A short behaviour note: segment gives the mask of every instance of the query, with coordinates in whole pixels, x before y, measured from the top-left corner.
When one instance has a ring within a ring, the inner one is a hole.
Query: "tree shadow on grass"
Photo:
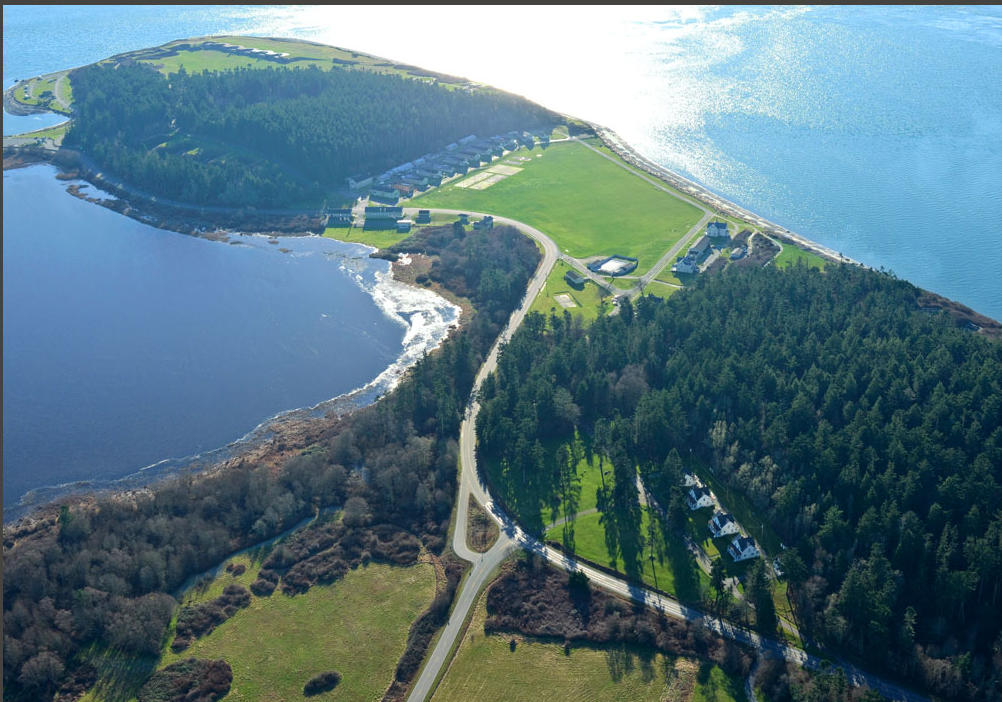
[[[698,575],[696,571],[697,566],[680,538],[671,534],[667,534],[665,539],[666,549],[666,556],[674,576],[675,591],[680,600],[692,602],[698,601],[700,596],[700,587]]]
[[[626,644],[610,646],[605,650],[606,663],[612,680],[617,683],[621,681],[623,677],[634,669],[634,654]]]
[[[102,650],[88,654],[88,661],[97,671],[97,681],[91,689],[92,696],[104,702],[127,702],[135,699],[142,686],[156,669],[158,658],[149,656],[145,657],[136,657],[112,650]]]

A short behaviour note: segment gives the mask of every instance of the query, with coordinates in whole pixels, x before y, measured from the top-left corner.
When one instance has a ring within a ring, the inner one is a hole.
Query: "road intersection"
[[[477,469],[475,423],[479,408],[478,396],[483,382],[496,368],[499,353],[520,325],[556,262],[562,256],[553,240],[536,228],[509,218],[493,215],[496,224],[513,226],[535,240],[543,249],[543,258],[530,281],[521,305],[512,314],[507,325],[493,345],[477,375],[461,427],[460,440],[460,476],[452,548],[458,556],[470,562],[472,566],[457,595],[449,620],[425,664],[408,698],[410,702],[420,702],[429,698],[455,647],[478,594],[509,555],[521,549],[537,554],[552,565],[571,572],[583,571],[592,584],[655,609],[666,615],[700,624],[722,636],[801,665],[817,669],[830,664],[842,668],[853,685],[867,685],[889,699],[905,702],[927,702],[925,698],[867,673],[848,663],[825,661],[798,648],[760,635],[683,604],[673,598],[606,573],[546,545],[522,529],[491,496]],[[467,538],[468,506],[471,495],[499,525],[499,538],[487,552],[478,553],[469,548]],[[693,235],[710,215],[703,207],[705,214],[700,224],[681,240],[680,245]],[[433,209],[432,214],[458,215],[462,211]],[[417,214],[417,208],[406,208],[405,215]],[[486,216],[482,213],[465,212],[474,216]],[[661,259],[670,260],[670,252]]]

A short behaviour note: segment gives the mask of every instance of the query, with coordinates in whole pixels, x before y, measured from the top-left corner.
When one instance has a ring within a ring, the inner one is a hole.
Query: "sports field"
[[[536,227],[554,239],[561,250],[577,258],[618,254],[640,259],[636,275],[642,274],[698,221],[702,213],[699,209],[660,190],[577,142],[559,142],[546,147],[522,148],[494,163],[523,169],[480,190],[450,184],[414,198],[410,206],[478,211],[510,217]]]

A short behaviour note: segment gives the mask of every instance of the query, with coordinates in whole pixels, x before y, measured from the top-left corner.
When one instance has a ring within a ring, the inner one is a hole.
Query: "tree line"
[[[275,536],[324,507],[343,507],[345,525],[390,525],[414,534],[433,553],[444,547],[455,492],[458,430],[475,372],[520,297],[540,257],[532,242],[508,226],[485,233],[447,227],[442,234],[426,230],[411,238],[416,249],[440,254],[428,273],[433,280],[457,286],[475,305],[473,320],[416,364],[395,390],[376,403],[337,420],[328,420],[313,430],[312,443],[276,472],[246,460],[232,469],[201,477],[185,476],[130,497],[102,497],[62,508],[56,525],[5,545],[3,589],[3,668],[4,700],[44,700],[86,672],[84,649],[92,645],[117,649],[136,656],[158,655],[177,603],[172,595],[192,576],[218,564],[233,552]]]
[[[84,151],[111,174],[158,197],[202,205],[263,208],[317,206],[330,192],[343,189],[346,177],[361,173],[372,175],[431,152],[471,133],[486,136],[557,123],[555,114],[520,97],[494,90],[467,91],[398,76],[337,67],[242,69],[188,74],[183,68],[167,77],[143,63],[123,62],[112,64],[95,64],[73,71],[74,119],[64,144]]]
[[[681,469],[701,464],[744,494],[790,549],[784,554],[791,592],[804,633],[839,653],[879,667],[953,697],[986,698],[1002,679],[1002,592],[1002,346],[917,310],[918,288],[887,275],[850,266],[831,267],[824,273],[799,265],[789,270],[738,270],[702,280],[666,301],[647,296],[586,328],[567,315],[531,316],[501,352],[496,377],[485,384],[477,431],[490,476],[520,518],[539,521],[540,510],[565,496],[559,449],[578,442],[611,462],[616,483],[629,480],[637,466],[657,498],[679,508]],[[615,519],[636,509],[635,496],[610,494]]]

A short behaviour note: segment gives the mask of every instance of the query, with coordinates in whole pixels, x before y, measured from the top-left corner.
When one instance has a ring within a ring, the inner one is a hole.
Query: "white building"
[[[737,562],[757,557],[760,555],[753,539],[746,536],[736,536],[727,549],[729,555]]]
[[[718,510],[708,522],[708,528],[715,539],[726,535],[737,534],[739,531],[739,527],[733,516],[728,513]]]
[[[690,509],[693,510],[711,506],[714,504],[713,498],[708,488],[704,486],[691,487],[686,498],[686,502]]]
[[[714,221],[707,224],[706,232],[706,236],[712,238],[729,238],[728,230],[728,226],[726,222],[718,222]]]
[[[693,260],[687,256],[679,260],[672,266],[671,271],[674,273],[682,273],[689,274],[698,272],[698,267]]]

